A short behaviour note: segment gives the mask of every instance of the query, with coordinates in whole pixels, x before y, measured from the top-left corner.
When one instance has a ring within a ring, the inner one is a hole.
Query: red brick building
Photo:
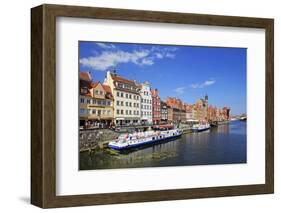
[[[224,120],[229,120],[230,118],[230,108],[228,107],[223,107],[222,111],[223,109],[222,116]]]
[[[152,118],[153,124],[159,124],[161,120],[161,101],[159,95],[159,91],[157,89],[153,89],[152,91],[151,89],[152,103]]]
[[[167,105],[170,109],[169,111],[168,109],[168,122],[174,123],[178,123],[186,121],[186,112],[184,103],[180,100],[180,99],[172,97],[168,97],[166,101]]]

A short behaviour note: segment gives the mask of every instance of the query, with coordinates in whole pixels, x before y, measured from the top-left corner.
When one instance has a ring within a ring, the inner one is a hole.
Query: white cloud
[[[137,65],[151,65],[154,63],[150,60],[144,58],[148,56],[149,52],[145,50],[141,51],[128,52],[122,51],[114,51],[116,52],[109,51],[105,51],[103,52],[99,55],[80,59],[80,63],[86,67],[90,67],[94,69],[103,71],[108,69],[108,68],[116,66],[121,63],[129,63],[129,62],[133,63]]]
[[[98,70],[104,71],[112,67],[116,67],[118,64],[125,63],[132,63],[139,66],[150,66],[154,64],[156,59],[159,60],[166,58],[173,59],[175,56],[174,52],[178,49],[174,48],[168,47],[161,48],[157,46],[154,46],[150,49],[143,49],[131,51],[125,51],[116,49],[112,50],[117,47],[112,47],[108,44],[100,43],[95,43],[105,49],[109,49],[103,51],[99,54],[96,54],[92,56],[80,59],[80,63],[85,66],[93,69]]]
[[[115,45],[111,44],[99,43],[97,43],[95,44],[102,48],[107,49],[112,49],[116,48]]]
[[[178,95],[182,95],[185,91],[186,87],[179,87],[174,90]]]
[[[174,57],[175,59],[175,54],[170,53],[166,53],[165,57],[173,59]]]
[[[145,58],[141,60],[141,65],[153,65],[154,63],[155,62],[151,59],[149,58]]]
[[[207,87],[208,86],[212,85],[217,81],[213,80],[206,80],[205,82],[201,83],[191,84],[190,87],[194,89]]]
[[[165,58],[169,58],[171,59],[175,58],[175,56],[174,52],[178,50],[177,49],[176,47],[167,47],[153,46],[151,49],[151,50],[154,54],[155,57],[159,59]]]
[[[157,52],[158,53],[155,53],[156,58],[161,59],[164,57],[162,54]]]
[[[208,80],[204,82],[204,86],[208,86],[214,84],[216,82],[213,80]]]

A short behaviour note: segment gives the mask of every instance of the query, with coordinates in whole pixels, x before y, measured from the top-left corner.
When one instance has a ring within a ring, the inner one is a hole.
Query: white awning
[[[191,119],[186,120],[189,122],[199,122],[199,120]]]

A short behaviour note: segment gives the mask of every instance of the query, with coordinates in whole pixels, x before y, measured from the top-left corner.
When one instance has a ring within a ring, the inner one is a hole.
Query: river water
[[[233,121],[227,124],[224,124],[206,131],[197,133],[190,133],[182,135],[181,138],[168,142],[136,150],[126,153],[121,153],[109,150],[98,150],[91,153],[85,152],[80,153],[80,159],[79,166],[80,170],[103,169],[131,168],[152,167],[175,166],[202,165],[219,164],[223,164],[246,163],[247,159],[246,126],[246,121]]]

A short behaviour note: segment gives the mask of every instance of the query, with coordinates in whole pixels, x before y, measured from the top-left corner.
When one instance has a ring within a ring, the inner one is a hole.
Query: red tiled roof
[[[100,85],[100,82],[94,82],[92,83],[91,84],[91,88],[95,88],[99,83]]]
[[[108,95],[109,95],[113,97],[112,94],[112,92],[110,86],[102,84],[99,82],[93,82],[91,85],[91,86],[93,89],[99,85],[100,84],[107,94]]]
[[[116,81],[128,84],[135,86],[137,86],[135,81],[133,80],[129,80],[124,78],[120,76],[111,75],[113,80]]]
[[[107,93],[111,94],[112,96],[112,93],[111,88],[107,85],[102,84],[102,86],[106,92]]]
[[[92,80],[91,77],[90,73],[88,72],[81,72],[80,71],[79,76],[81,80],[90,81]]]

